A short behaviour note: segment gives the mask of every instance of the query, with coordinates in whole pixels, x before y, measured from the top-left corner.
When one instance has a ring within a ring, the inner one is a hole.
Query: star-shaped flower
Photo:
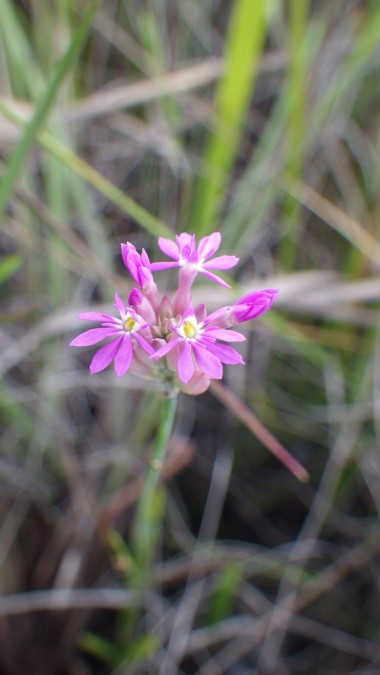
[[[172,333],[168,342],[150,357],[157,360],[175,350],[175,358],[178,375],[181,382],[187,384],[197,370],[203,373],[211,379],[221,379],[223,374],[223,364],[244,364],[243,359],[237,351],[229,346],[218,343],[217,340],[232,342],[244,341],[245,337],[236,331],[217,328],[215,325],[208,326],[204,305],[199,305],[194,311],[191,307],[180,321],[170,326]]]
[[[130,367],[135,350],[141,349],[150,356],[154,353],[153,348],[139,332],[147,327],[147,322],[130,307],[126,308],[119,296],[115,293],[115,306],[121,318],[97,312],[87,312],[79,314],[79,318],[89,321],[101,321],[100,327],[89,329],[72,340],[70,346],[78,347],[94,345],[109,337],[113,339],[98,350],[93,357],[89,367],[91,375],[103,370],[113,362],[116,375],[123,376]]]
[[[151,271],[163,270],[173,267],[189,267],[196,272],[204,274],[207,277],[225,287],[231,287],[226,282],[217,275],[210,271],[214,269],[221,270],[233,268],[238,263],[239,259],[235,256],[224,255],[209,259],[219,248],[221,241],[221,235],[218,231],[201,239],[197,248],[195,241],[195,235],[184,233],[176,236],[176,243],[172,240],[160,237],[158,240],[159,249],[175,262],[161,262],[151,263],[150,267]]]

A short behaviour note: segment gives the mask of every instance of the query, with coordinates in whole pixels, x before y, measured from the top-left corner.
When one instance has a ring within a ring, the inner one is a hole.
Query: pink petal
[[[104,321],[102,322],[101,327],[106,328],[113,328],[116,334],[118,331],[123,330],[122,323],[121,319],[117,319],[112,317],[109,317],[110,320]]]
[[[95,354],[91,362],[89,367],[91,375],[92,375],[105,369],[112,362],[115,357],[117,353],[123,338],[121,337],[108,343],[99,349]]]
[[[117,308],[121,315],[125,314],[126,310],[125,306],[123,302],[117,293],[115,293],[114,298],[115,299],[114,306]]]
[[[175,260],[179,260],[179,248],[176,243],[171,240],[166,238],[160,237],[158,240],[158,245],[162,252],[164,253],[169,257]]]
[[[195,313],[195,312],[191,304],[189,304],[185,311],[184,311],[182,315],[182,319],[188,319],[190,316],[194,321]],[[198,309],[199,305],[197,308]]]
[[[221,379],[223,374],[223,370],[222,365],[219,359],[210,352],[209,350],[198,344],[193,344],[193,349],[196,359],[198,365],[201,371],[202,371],[212,379]]]
[[[278,289],[264,289],[260,291],[255,291],[248,294],[239,299],[236,304],[249,304],[255,301],[259,297],[267,297],[268,300],[273,302],[274,299],[278,293]]]
[[[235,365],[239,364],[243,365],[244,361],[239,353],[233,348],[229,346],[216,343],[212,343],[207,347],[210,352],[212,352],[222,363]]]
[[[134,246],[128,242],[125,244],[121,244],[121,250],[123,262],[126,267],[129,271],[132,277],[137,284],[141,285],[141,270],[142,266],[141,261],[141,257]]]
[[[223,286],[223,287],[230,288],[231,286],[226,282],[218,276],[202,268],[200,271],[208,278]]]
[[[182,341],[182,338],[175,338],[161,347],[160,349],[153,354],[152,354],[151,358],[157,360],[164,356],[170,351],[178,344]]]
[[[117,353],[114,358],[114,369],[117,376],[121,377],[126,373],[130,366],[132,359],[132,348],[131,339],[130,335],[124,335],[121,343]]]
[[[124,244],[123,242],[121,245],[121,249],[122,259],[124,264],[128,269],[129,265],[128,258],[130,254],[131,250],[134,251],[136,250],[134,246],[128,242],[128,243]]]
[[[180,266],[178,262],[155,262],[151,263],[150,268],[152,272],[176,267]]]
[[[196,252],[192,249],[190,245],[186,245],[181,248],[180,253],[181,251],[181,258],[189,263],[197,263],[198,261],[198,257]]]
[[[187,248],[189,252],[189,256],[195,249],[195,236],[187,233],[182,233],[176,236],[178,246],[179,256],[182,256],[185,248]]]
[[[142,349],[151,356],[155,354],[153,347],[139,334],[136,331],[133,335],[133,336],[136,340]]]
[[[178,371],[178,361],[180,349],[180,344],[182,343],[178,343],[175,347],[175,348],[168,352],[166,359],[169,369],[173,371]]]
[[[210,337],[221,340],[229,342],[241,342],[246,340],[245,336],[240,333],[236,331],[216,328],[213,328],[208,330],[206,329],[204,333],[204,338]]]
[[[173,308],[171,299],[169,298],[167,294],[165,294],[162,298],[159,308],[158,312],[161,317],[169,318],[173,316]]]
[[[200,259],[199,255],[197,251],[192,251],[189,247],[185,247],[183,254],[183,257],[185,257],[188,259],[188,263],[190,264],[197,265]]]
[[[272,289],[254,292],[247,295],[242,298],[235,303],[232,308],[232,312],[235,322],[241,322],[256,318],[260,315],[268,310],[272,304],[277,293],[278,292]]]
[[[117,333],[117,329],[109,327],[111,328],[94,328],[84,332],[71,341],[70,346],[77,347],[94,345],[106,338]]]
[[[83,320],[92,321],[98,321],[102,322],[107,321],[113,321],[113,317],[109,315],[103,313],[95,312],[83,312],[78,315],[79,318]]]
[[[128,296],[128,302],[129,306],[135,307],[141,303],[143,298],[143,296],[138,289],[134,287],[135,288],[132,288]]]
[[[178,361],[178,375],[180,380],[186,384],[191,378],[194,372],[194,365],[191,346],[189,342],[184,342],[180,350]]]
[[[216,232],[212,234],[201,239],[198,246],[198,252],[200,259],[204,260],[211,256],[219,248],[221,241],[221,236],[220,232]]]
[[[182,383],[181,390],[190,395],[199,395],[205,392],[208,388],[210,384],[210,380],[205,374],[198,370],[196,370],[188,383]]]
[[[206,308],[204,304],[199,304],[195,309],[194,314],[198,323],[201,323],[206,317]]]
[[[141,252],[141,256],[140,257],[142,266],[147,267],[149,270],[151,265],[149,257],[145,249],[143,248]]]
[[[207,316],[207,325],[214,324],[218,325],[219,323],[220,322],[225,320],[229,315],[231,311],[231,306],[225,306],[216,310],[215,310]]]
[[[216,257],[209,261],[203,263],[203,269],[228,269],[234,266],[239,262],[239,258],[235,256],[228,256],[225,255]]]

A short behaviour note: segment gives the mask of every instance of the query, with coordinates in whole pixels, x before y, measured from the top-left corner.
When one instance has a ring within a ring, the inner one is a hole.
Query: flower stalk
[[[172,432],[177,402],[177,395],[173,392],[162,399],[162,406],[153,455],[151,459],[150,464],[144,485],[137,507],[132,535],[132,550],[136,566],[140,573],[144,574],[148,571],[154,553],[160,519],[160,514],[155,512],[156,500],[162,468],[164,464],[166,450]]]

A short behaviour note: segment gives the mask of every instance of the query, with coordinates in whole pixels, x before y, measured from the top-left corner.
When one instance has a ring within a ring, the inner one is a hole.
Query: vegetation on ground
[[[79,3],[69,0],[0,0],[0,666],[3,675],[190,674],[210,675],[373,674],[380,670],[378,581],[380,560],[380,475],[378,401],[380,386],[378,327],[380,286],[379,191],[380,5],[376,0],[190,0],[102,0]],[[188,231],[198,238],[217,231],[222,233],[222,253],[239,256],[239,265],[228,273],[231,290],[197,279],[193,294],[212,311],[255,289],[279,288],[278,299],[269,313],[244,328],[247,340],[241,349],[246,365],[225,369],[225,379],[197,398],[182,394],[153,503],[148,567],[133,551],[137,506],[149,468],[163,400],[155,387],[128,374],[118,379],[111,370],[89,376],[89,353],[68,349],[69,341],[80,331],[79,311],[110,311],[115,289],[126,302],[131,283],[120,258],[120,244],[129,241],[158,261],[157,237]],[[308,471],[310,481],[299,481],[272,453],[283,446]]]

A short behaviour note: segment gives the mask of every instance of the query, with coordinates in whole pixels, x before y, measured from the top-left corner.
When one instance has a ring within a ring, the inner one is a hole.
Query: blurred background
[[[0,672],[5,675],[189,674],[213,675],[372,674],[380,673],[380,530],[378,516],[380,502],[378,321],[380,281],[379,210],[380,3],[376,0],[102,0],[94,5],[67,0],[2,0],[0,4],[0,598]],[[193,293],[212,310],[256,289],[275,286],[280,292],[272,311],[245,327],[244,367],[225,368],[224,388],[180,399],[157,498],[156,531],[149,578],[136,589],[130,541],[131,525],[152,449],[161,401],[153,385],[128,375],[118,379],[110,369],[89,378],[90,350],[69,350],[68,343],[79,331],[78,311],[112,306],[114,289],[126,300],[131,283],[120,259],[120,243],[129,240],[158,260],[157,235],[171,236],[183,230],[201,236],[220,230],[223,253],[240,256],[240,264],[230,274],[231,291],[198,279]],[[310,482],[299,482],[240,419],[252,413],[309,472]]]

